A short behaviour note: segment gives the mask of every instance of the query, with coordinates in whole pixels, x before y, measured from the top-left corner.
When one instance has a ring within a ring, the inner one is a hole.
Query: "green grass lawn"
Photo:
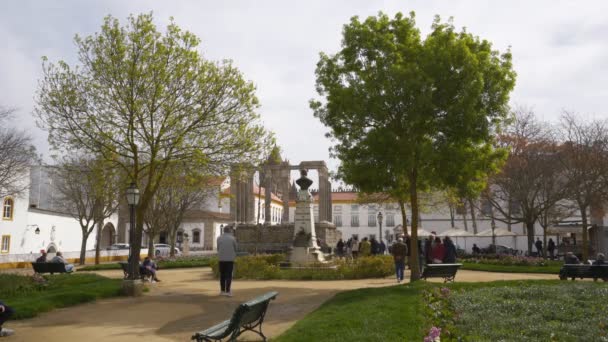
[[[211,263],[213,258],[206,257],[204,258],[182,258],[171,260],[162,260],[157,262],[159,269],[189,268],[198,267],[209,267]],[[96,265],[91,265],[82,267],[77,270],[80,271],[91,271],[106,270],[121,269],[120,263],[116,262],[108,263]]]
[[[447,284],[419,282],[411,285],[349,291],[338,294],[272,341],[422,341],[433,325],[443,329],[441,341],[552,341],[552,335],[555,341],[608,341],[607,333],[608,321],[608,283],[572,282],[555,280],[504,281],[483,283],[459,283]],[[446,294],[439,289],[447,287]]]
[[[277,342],[298,341],[306,342],[311,341],[421,341],[424,318],[418,314],[422,308],[422,303],[420,299],[420,286],[395,286],[397,287],[361,289],[339,293],[315,311],[296,323],[293,327],[277,338],[272,340]]]
[[[463,266],[459,269],[479,271],[493,272],[516,273],[533,273],[554,274],[558,274],[561,267],[561,263],[557,264],[550,264],[546,266],[531,266],[509,265],[498,265],[479,263],[475,263],[464,261]]]
[[[119,296],[121,289],[121,280],[108,278],[93,274],[62,274],[45,276],[46,282],[36,282],[33,277],[10,274],[0,274],[0,299],[16,310],[13,319],[31,318],[42,312],[49,311],[53,309],[75,305],[96,300],[96,299]]]

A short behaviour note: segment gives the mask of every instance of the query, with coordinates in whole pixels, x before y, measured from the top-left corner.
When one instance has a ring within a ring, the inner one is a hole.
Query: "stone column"
[[[241,167],[239,168],[233,168],[231,175],[231,196],[230,203],[231,217],[234,221],[242,223],[253,223],[254,221],[255,198],[253,192],[253,175],[250,167]]]
[[[318,167],[319,185],[319,192],[318,196],[319,200],[319,222],[324,221],[331,221],[331,219],[328,215],[328,171],[326,167]]]
[[[269,168],[265,168],[264,173],[264,179],[263,183],[265,188],[265,204],[264,208],[265,216],[264,225],[271,225],[271,214],[272,192],[272,170]]]
[[[282,223],[285,224],[289,222],[289,204],[290,182],[290,174],[291,168],[289,164],[284,164],[279,171],[279,185],[281,189],[283,196],[282,201],[283,199],[283,204]]]

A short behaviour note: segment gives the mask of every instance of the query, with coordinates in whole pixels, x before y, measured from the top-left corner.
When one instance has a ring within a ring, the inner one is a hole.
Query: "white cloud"
[[[298,2],[276,1],[243,1],[213,2],[189,1],[112,1],[91,2],[73,1],[51,2],[29,1],[9,1],[0,3],[0,40],[5,44],[0,59],[0,103],[21,107],[22,127],[34,127],[30,114],[37,81],[40,76],[40,56],[47,55],[54,60],[61,58],[73,62],[76,56],[72,40],[75,33],[86,35],[99,30],[103,16],[110,14],[124,21],[128,14],[153,11],[158,24],[163,27],[172,15],[180,27],[191,31],[202,39],[201,48],[205,56],[212,59],[231,59],[257,87],[262,106],[260,112],[266,125],[275,132],[286,157],[295,162],[302,160],[328,160],[329,141],[323,137],[326,130],[313,115],[308,106],[309,99],[316,96],[314,89],[314,73],[319,51],[333,53],[339,49],[342,27],[354,14],[364,18],[381,10],[391,15],[398,11],[416,11],[418,25],[423,32],[428,32],[435,14],[439,14],[444,20],[453,15],[456,27],[466,26],[468,31],[492,42],[501,52],[511,46],[518,78],[512,102],[533,106],[539,115],[548,120],[557,120],[563,107],[605,118],[604,102],[608,93],[603,83],[608,77],[608,49],[604,42],[608,32],[607,16],[608,2],[600,1],[575,2],[567,1],[377,1],[316,1]],[[43,146],[43,133],[36,132],[38,146]]]

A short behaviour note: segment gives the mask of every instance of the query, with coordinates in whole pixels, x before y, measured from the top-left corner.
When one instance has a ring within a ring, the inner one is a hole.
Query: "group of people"
[[[360,256],[380,255],[384,255],[386,252],[386,244],[382,241],[377,241],[373,236],[370,240],[368,237],[364,237],[360,242],[356,236],[350,238],[345,242],[340,238],[336,246],[336,252],[339,257],[351,256],[352,258],[356,258]]]
[[[422,270],[423,262],[427,264],[452,263],[456,263],[456,247],[451,238],[446,236],[443,240],[434,233],[427,238],[423,244],[418,239],[419,265],[419,269]],[[405,238],[401,236],[390,246],[390,252],[394,259],[396,277],[398,283],[403,282],[405,267],[408,262],[408,258],[411,254],[411,240],[408,234]]]
[[[36,262],[39,263],[49,262],[52,263],[61,263],[65,265],[65,268],[66,272],[72,272],[74,268],[74,265],[67,262],[63,257],[63,256],[62,252],[58,251],[54,257],[50,260],[47,260],[47,254],[46,250],[40,250],[41,256],[36,259]]]
[[[449,236],[444,237],[442,241],[440,237],[433,234],[425,240],[423,254],[425,258],[427,264],[454,263],[456,262],[457,253],[455,245]]]
[[[557,247],[553,239],[551,238],[550,237],[547,243],[547,249],[548,255],[552,261],[555,257],[555,252],[557,248]],[[535,247],[537,250],[537,255],[540,257],[546,257],[546,256],[543,249],[543,243],[540,239],[538,237],[535,243]]]

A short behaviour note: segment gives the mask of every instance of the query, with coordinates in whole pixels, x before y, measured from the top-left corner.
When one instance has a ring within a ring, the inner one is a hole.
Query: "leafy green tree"
[[[136,182],[140,190],[140,202],[136,209],[136,218],[133,263],[138,262],[141,245],[144,215],[163,179],[172,176],[167,173],[172,163],[183,161],[196,165],[207,174],[226,174],[231,163],[257,161],[268,134],[261,125],[257,113],[258,101],[254,94],[255,88],[229,61],[215,62],[204,59],[198,50],[199,39],[190,32],[183,31],[171,20],[164,33],[157,30],[150,13],[130,17],[126,26],[121,26],[118,20],[110,16],[106,17],[99,33],[86,37],[76,36],[75,41],[78,51],[79,65],[71,68],[64,60],[54,64],[43,59],[43,76],[39,83],[36,112],[41,127],[49,131],[49,141],[52,147],[64,153],[83,150],[109,161],[126,173],[128,181]]]
[[[492,48],[491,43],[474,36],[464,30],[457,32],[451,22],[442,23],[437,16],[428,37],[422,39],[412,11],[409,17],[398,14],[392,19],[383,13],[368,18],[362,22],[356,16],[344,27],[342,49],[334,55],[321,54],[316,71],[316,88],[323,101],[313,100],[310,105],[316,116],[331,129],[330,135],[336,142],[331,153],[342,162],[337,174],[345,181],[363,190],[385,191],[397,188],[408,194],[411,207],[411,237],[416,242],[419,213],[419,192],[435,188],[441,189],[467,182],[484,183],[487,173],[495,171],[505,156],[504,151],[496,149],[493,144],[493,138],[507,116],[509,95],[515,84],[515,73],[512,68],[510,51],[502,54]],[[418,264],[415,259],[412,263],[412,281],[419,278]],[[417,244],[412,243],[412,258],[418,259]]]

